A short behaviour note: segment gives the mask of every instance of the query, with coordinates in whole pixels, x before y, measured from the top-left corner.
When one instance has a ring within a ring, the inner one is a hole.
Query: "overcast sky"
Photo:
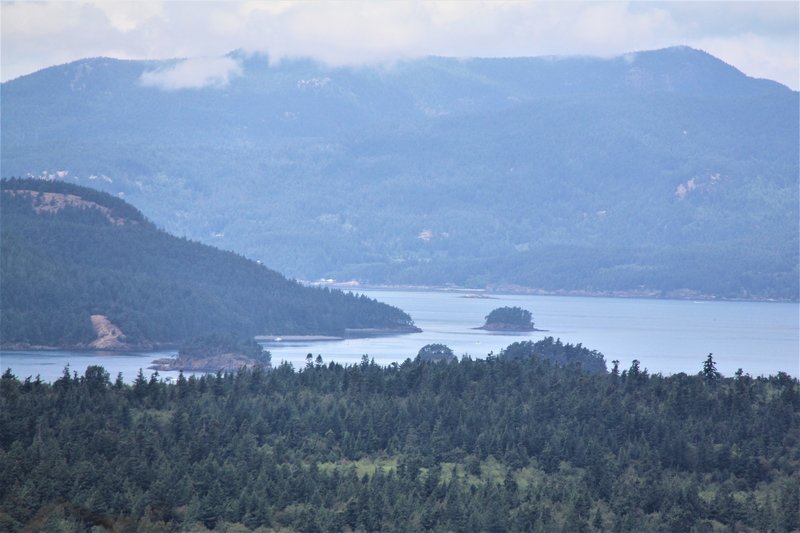
[[[561,55],[583,54],[605,56],[676,45],[686,45],[705,50],[752,76],[774,79],[797,90],[800,85],[799,4],[796,0],[781,2],[548,2],[485,1],[409,2],[394,1],[346,2],[174,2],[10,2],[3,0],[0,7],[2,19],[0,71],[3,82],[45,67],[87,57],[104,56],[127,59],[198,58],[182,75],[195,77],[198,83],[224,83],[230,74],[237,74],[238,64],[219,58],[233,49],[267,53],[274,62],[286,56],[311,56],[334,65],[376,63],[423,55],[474,57]]]

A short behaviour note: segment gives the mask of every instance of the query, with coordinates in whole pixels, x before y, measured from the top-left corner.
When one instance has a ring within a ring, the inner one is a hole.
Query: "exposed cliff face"
[[[120,328],[115,325],[104,315],[91,315],[90,319],[93,327],[97,335],[97,339],[89,344],[89,348],[101,350],[117,350],[130,348],[130,346],[123,341],[127,338]]]
[[[95,210],[101,212],[113,225],[122,225],[129,221],[123,217],[114,216],[112,210],[95,202],[88,201],[76,195],[51,192],[43,192],[31,190],[10,190],[3,193],[12,196],[30,197],[31,201],[31,205],[35,214],[55,214],[67,207],[89,210]]]

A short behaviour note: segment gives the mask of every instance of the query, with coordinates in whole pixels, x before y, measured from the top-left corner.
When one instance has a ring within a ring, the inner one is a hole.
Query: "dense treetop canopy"
[[[451,362],[457,359],[451,348],[441,343],[432,343],[424,346],[418,351],[417,359],[421,361],[432,362]]]
[[[538,342],[524,341],[513,343],[499,353],[500,359],[522,359],[536,357],[560,365],[577,365],[586,371],[596,373],[606,373],[606,365],[604,355],[596,350],[591,350],[579,344],[562,343],[561,339],[555,339],[551,337],[546,337]]]
[[[94,526],[123,531],[204,530],[401,531],[792,531],[800,528],[800,384],[785,374],[758,379],[741,372],[709,382],[701,375],[654,376],[636,365],[609,373],[589,373],[576,364],[554,365],[544,357],[511,357],[520,347],[512,345],[499,357],[439,364],[411,360],[381,368],[366,357],[359,365],[310,364],[298,372],[286,363],[269,372],[258,370],[177,378],[175,385],[141,374],[131,386],[112,380],[102,367],[88,367],[82,377],[68,369],[53,385],[7,373],[0,379],[0,530],[88,530]]]
[[[532,315],[530,311],[515,306],[513,307],[507,306],[493,309],[486,317],[485,329],[509,329],[522,331],[535,329]]]

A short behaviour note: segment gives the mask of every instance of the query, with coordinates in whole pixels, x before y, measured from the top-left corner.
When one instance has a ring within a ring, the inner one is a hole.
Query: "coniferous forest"
[[[629,369],[587,370],[583,362],[602,355],[549,340],[549,356],[524,355],[525,345],[477,360],[466,357],[449,364],[417,360],[381,367],[365,356],[359,365],[345,366],[309,356],[306,367],[297,371],[286,363],[274,369],[178,378],[175,384],[141,373],[130,386],[99,367],[88,367],[83,376],[66,368],[62,378],[50,384],[5,373],[0,381],[0,530],[98,531],[249,530],[272,531],[792,531],[800,528],[800,386],[787,374],[754,378],[741,371],[731,378],[718,374],[712,356],[698,362],[698,375],[651,375],[635,361]],[[549,360],[570,351],[584,355],[563,366]]]
[[[98,336],[89,317],[103,315],[125,335],[123,348],[146,349],[165,344],[175,345],[208,333],[235,334],[242,337],[263,334],[319,334],[343,336],[354,330],[380,329],[398,332],[417,330],[405,312],[362,296],[303,286],[256,262],[235,254],[167,234],[151,223],[135,207],[109,194],[67,183],[28,179],[0,180],[1,197],[0,272],[3,302],[0,308],[0,338],[4,344],[43,345],[84,348]]]

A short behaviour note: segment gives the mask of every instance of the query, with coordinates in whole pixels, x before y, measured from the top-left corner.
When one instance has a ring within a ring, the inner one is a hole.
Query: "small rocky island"
[[[475,329],[481,329],[489,331],[512,332],[519,332],[536,331],[531,313],[527,310],[517,307],[501,307],[493,310],[486,317],[486,321],[484,325]]]
[[[267,369],[271,368],[271,354],[253,339],[242,340],[231,336],[219,334],[214,334],[190,340],[181,346],[176,358],[165,358],[154,360],[150,369],[162,371],[188,371],[203,372],[236,371],[242,369],[250,369],[258,367]]]

